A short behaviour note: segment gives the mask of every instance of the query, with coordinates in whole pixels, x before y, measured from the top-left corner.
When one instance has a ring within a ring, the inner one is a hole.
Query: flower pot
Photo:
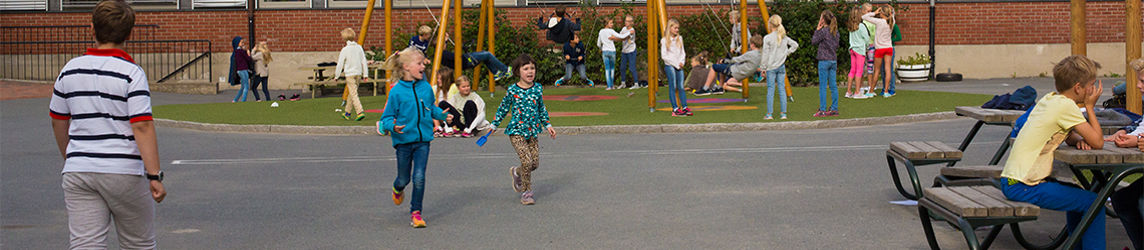
[[[922,65],[899,65],[897,69],[898,79],[904,82],[911,82],[924,81],[928,80],[930,69],[930,64],[924,64]]]

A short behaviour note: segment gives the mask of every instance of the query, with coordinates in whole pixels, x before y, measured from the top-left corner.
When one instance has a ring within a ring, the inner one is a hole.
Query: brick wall
[[[938,5],[937,31],[937,45],[991,44],[1024,44],[1069,43],[1069,2],[1006,2],[1002,3],[954,3]],[[338,31],[345,27],[359,28],[364,10],[268,10],[256,12],[258,40],[271,39],[275,51],[337,51],[343,44],[338,39]],[[246,11],[227,11],[138,12],[137,19],[138,24],[159,24],[160,28],[154,35],[154,39],[211,39],[214,51],[228,51],[231,36],[246,34]],[[1125,10],[1123,2],[1088,2],[1087,7],[1087,36],[1090,43],[1124,42]],[[90,23],[90,13],[21,13],[17,14],[0,14],[0,25],[84,25]],[[928,6],[924,4],[907,4],[911,10],[900,12],[898,21],[905,38],[903,45],[924,45],[928,43]],[[413,26],[422,22],[431,22],[432,18],[425,9],[394,9],[393,14],[395,32],[412,32]],[[533,7],[498,7],[508,12],[508,20],[514,25],[529,25],[539,13],[552,10]],[[366,46],[381,46],[384,21],[383,11],[376,9],[372,18]],[[668,15],[690,15],[707,11],[705,5],[670,5]],[[642,6],[633,10],[638,16],[647,13]],[[759,13],[756,5],[751,5],[747,13]],[[617,7],[599,7],[601,12],[610,12]],[[732,5],[712,5],[717,9],[728,8]]]

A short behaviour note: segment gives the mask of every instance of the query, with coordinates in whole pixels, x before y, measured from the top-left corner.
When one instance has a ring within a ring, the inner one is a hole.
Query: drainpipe
[[[935,0],[930,0],[929,3],[929,48],[928,52],[931,59],[929,78],[931,80],[935,79],[936,66],[935,53],[935,35],[936,31],[935,24]]]
[[[255,33],[255,17],[254,13],[255,5],[255,0],[248,0],[247,3],[248,30],[248,37],[247,35],[248,43],[248,49],[253,47],[254,44],[256,44]]]

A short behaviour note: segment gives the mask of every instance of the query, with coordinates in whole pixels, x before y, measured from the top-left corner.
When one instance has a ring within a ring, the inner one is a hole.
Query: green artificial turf
[[[775,120],[762,120],[766,109],[766,87],[754,87],[750,89],[752,95],[748,102],[712,103],[693,103],[689,105],[694,111],[694,117],[671,117],[669,111],[649,112],[647,89],[606,91],[602,88],[546,87],[544,95],[604,95],[618,97],[611,100],[587,101],[565,101],[549,100],[545,102],[549,112],[604,112],[609,114],[601,116],[552,117],[551,122],[557,126],[718,123],[778,122],[779,102],[775,100]],[[360,122],[343,120],[335,109],[341,109],[339,96],[293,101],[278,101],[280,107],[272,108],[270,102],[225,103],[166,105],[153,107],[153,114],[159,118],[207,123],[236,124],[321,125],[330,126],[372,125],[381,117],[381,113],[366,113],[366,119]],[[842,98],[839,103],[840,116],[827,118],[811,117],[819,105],[817,87],[795,87],[794,92],[795,102],[788,103],[788,121],[895,116],[900,115],[951,111],[957,106],[978,106],[989,100],[992,96],[976,94],[899,90],[896,96],[889,98],[878,97],[861,100]],[[488,92],[477,92],[485,99],[487,116],[491,121],[501,100],[503,90],[495,97],[489,97]],[[362,105],[367,110],[383,108],[385,96],[362,96]],[[755,109],[723,111],[701,111],[703,106],[747,106]],[[741,93],[727,92],[726,94],[698,97],[689,94],[687,99],[706,98],[741,98]],[[668,89],[662,86],[656,100],[666,100]],[[657,103],[657,108],[670,108],[670,103]]]

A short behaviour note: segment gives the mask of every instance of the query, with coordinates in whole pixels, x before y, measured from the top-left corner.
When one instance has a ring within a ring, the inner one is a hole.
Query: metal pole
[[[934,79],[936,74],[936,62],[935,58],[936,50],[936,26],[936,13],[935,0],[930,0],[929,13],[929,35],[928,54],[929,54],[931,63],[929,73],[929,79]]]
[[[248,28],[248,46],[255,41],[255,14],[254,16],[255,1],[247,1]]]

